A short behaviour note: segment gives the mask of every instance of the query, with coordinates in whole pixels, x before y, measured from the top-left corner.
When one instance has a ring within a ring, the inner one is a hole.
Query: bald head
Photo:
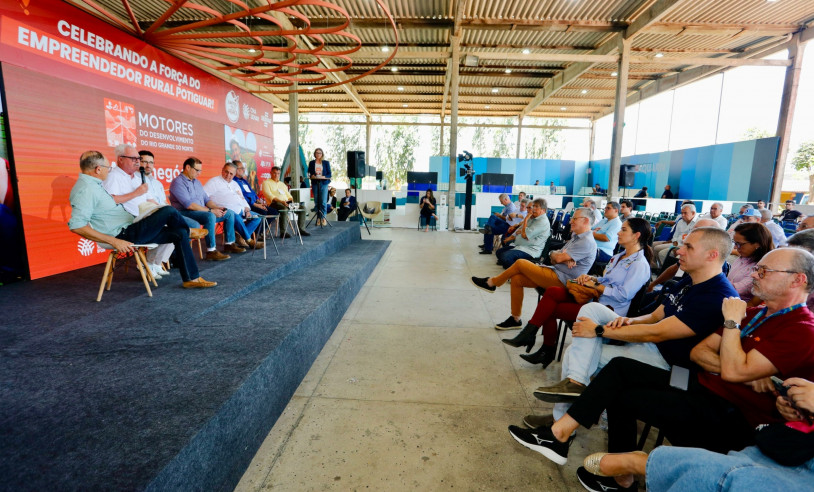
[[[693,229],[704,227],[712,227],[719,228],[720,230],[720,225],[715,220],[711,219],[701,219],[697,221],[693,227]]]
[[[797,232],[810,229],[814,229],[814,215],[805,218],[801,221],[799,223],[797,227]]]

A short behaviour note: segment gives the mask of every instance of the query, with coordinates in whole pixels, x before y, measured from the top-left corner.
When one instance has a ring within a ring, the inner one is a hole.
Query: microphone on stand
[[[146,184],[145,167],[140,165],[139,170],[141,176],[142,184]]]

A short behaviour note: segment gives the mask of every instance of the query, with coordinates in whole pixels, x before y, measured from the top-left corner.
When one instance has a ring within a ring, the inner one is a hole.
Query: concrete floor
[[[497,332],[493,326],[509,315],[509,290],[507,285],[491,295],[472,286],[469,277],[493,275],[503,270],[495,264],[495,257],[477,254],[481,235],[470,233],[429,232],[374,228],[372,238],[392,240],[391,246],[343,318],[237,486],[237,491],[278,490],[429,490],[452,489],[477,490],[584,490],[574,475],[586,454],[606,450],[606,433],[598,428],[580,432],[570,452],[568,465],[561,467],[516,443],[506,430],[509,424],[522,425],[522,417],[528,413],[549,414],[552,405],[538,401],[531,393],[536,387],[559,381],[560,363],[554,363],[545,371],[518,358],[521,351],[499,341],[518,332]],[[522,320],[529,320],[536,303],[536,294],[528,290]]]

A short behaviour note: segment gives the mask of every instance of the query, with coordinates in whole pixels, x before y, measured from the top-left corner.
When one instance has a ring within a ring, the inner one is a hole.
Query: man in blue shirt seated
[[[216,250],[216,223],[222,222],[225,235],[224,253],[242,253],[246,251],[235,243],[234,216],[233,212],[210,199],[197,177],[202,172],[202,162],[194,156],[184,160],[183,172],[173,180],[170,186],[170,203],[182,215],[192,219],[204,226],[209,232],[207,236],[207,260],[220,261],[231,258],[228,254],[223,254]]]
[[[125,210],[121,204],[117,204],[111,195],[103,188],[102,183],[106,178],[111,167],[100,152],[91,150],[83,153],[80,158],[80,172],[79,177],[70,194],[72,213],[68,225],[71,231],[89,240],[109,244],[118,251],[124,253],[133,252],[133,245],[153,243],[161,244],[172,243],[180,254],[179,268],[184,288],[204,288],[216,286],[216,282],[209,282],[200,277],[193,253],[190,247],[189,228],[180,214],[171,207],[164,207],[134,223],[134,216]]]
[[[593,234],[598,250],[597,260],[604,263],[608,262],[612,256],[618,240],[617,235],[621,229],[622,223],[618,216],[620,206],[617,202],[611,201],[606,204],[604,211],[604,217],[592,230]]]
[[[352,196],[350,188],[345,189],[345,195],[340,201],[337,210],[338,221],[346,221],[349,215],[355,211],[357,206],[357,202],[356,197]]]
[[[497,259],[505,269],[509,268],[519,259],[534,260],[540,256],[547,240],[550,235],[550,223],[546,214],[547,205],[545,199],[539,198],[532,202],[531,211],[519,225],[508,240],[512,240],[513,244],[504,247],[496,252]]]
[[[243,195],[250,207],[252,211],[260,215],[277,215],[277,211],[266,206],[265,201],[261,199],[251,187],[246,178],[246,164],[239,160],[233,160],[232,162],[236,167],[236,173],[233,179],[238,185]]]
[[[726,232],[716,227],[696,228],[689,234],[678,251],[680,268],[687,274],[653,313],[633,318],[619,317],[617,313],[598,303],[590,303],[580,309],[578,320],[573,326],[573,340],[562,361],[562,381],[556,385],[538,388],[534,393],[540,400],[558,403],[574,401],[582,392],[592,376],[615,356],[634,359],[668,371],[673,364],[690,369],[690,350],[724,323],[720,305],[726,297],[738,297],[737,292],[722,272],[722,266],[732,248],[731,240]],[[554,407],[554,415],[557,419],[566,413],[567,405],[559,404]],[[606,344],[607,339],[628,342],[622,346]]]
[[[503,193],[499,195],[499,201],[505,207],[501,213],[495,212],[489,219],[483,230],[484,238],[481,254],[491,254],[493,249],[494,235],[501,235],[507,233],[509,226],[510,214],[517,213],[517,206],[512,202],[507,194]]]

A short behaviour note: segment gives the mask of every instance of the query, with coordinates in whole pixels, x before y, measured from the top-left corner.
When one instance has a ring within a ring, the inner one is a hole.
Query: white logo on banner
[[[78,243],[77,248],[79,252],[83,256],[89,256],[94,253],[94,251],[96,248],[96,244],[95,242],[85,238],[81,238]]]
[[[251,113],[248,104],[244,104],[243,107],[243,113],[244,119],[249,119]]]
[[[229,91],[226,96],[225,102],[225,106],[226,112],[228,118],[232,123],[236,123],[238,120],[240,115],[239,96],[233,91]]]

